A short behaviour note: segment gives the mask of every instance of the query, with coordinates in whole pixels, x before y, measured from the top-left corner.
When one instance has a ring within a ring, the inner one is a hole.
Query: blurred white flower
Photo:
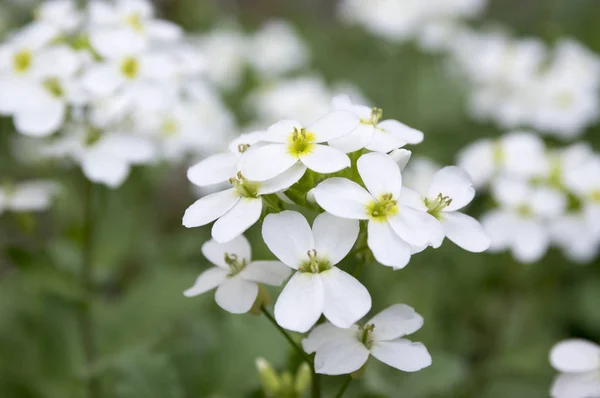
[[[386,153],[409,144],[417,144],[423,141],[424,136],[422,132],[407,126],[395,120],[387,120],[381,121],[382,114],[382,110],[378,108],[370,108],[366,106],[358,105],[353,105],[348,96],[338,96],[333,99],[333,108],[337,110],[345,110],[355,113],[360,120],[358,127],[349,134],[344,136],[330,141],[329,144],[333,147],[347,153],[356,151],[365,148],[371,151]]]
[[[232,29],[222,29],[218,30],[214,30],[208,34],[203,36],[197,40],[199,48],[206,58],[206,74],[209,80],[217,86],[226,90],[230,90],[236,87],[241,83],[246,65],[247,38],[239,31]]]
[[[59,189],[58,185],[52,181],[38,180],[22,182],[14,184],[0,185],[0,215],[5,211],[18,212],[38,212],[43,211],[49,208],[53,197],[58,193]]]
[[[71,33],[78,28],[83,20],[83,15],[79,10],[77,4],[74,0],[54,0],[42,2],[35,12],[36,20],[56,26],[60,30],[67,33]]]
[[[323,144],[326,142],[346,135],[353,131],[359,123],[359,118],[349,111],[334,111],[324,116],[305,129],[300,122],[293,120],[283,120],[273,125],[263,134],[262,139],[266,144],[259,147],[250,148],[247,155],[243,158],[240,167],[242,174],[255,181],[263,181],[276,176],[293,166],[300,165],[304,170],[309,169],[319,173],[332,173],[350,166],[350,159],[345,154],[334,148]]]
[[[205,257],[215,266],[203,272],[196,280],[193,286],[184,292],[185,297],[193,297],[216,288],[215,301],[222,309],[235,314],[241,314],[249,311],[257,298],[259,291],[259,283],[275,286],[281,285],[290,275],[291,270],[279,261],[251,261],[251,248],[247,239],[242,235],[226,243],[221,243],[211,240],[203,244],[202,251]]]
[[[249,63],[258,73],[260,77],[272,79],[274,75],[275,77],[301,68],[307,64],[309,59],[309,52],[304,42],[300,39],[292,26],[284,20],[273,20],[264,25],[250,40],[249,47],[246,49]]]
[[[358,225],[352,221],[338,218],[326,213],[321,213],[315,220],[311,229],[307,221],[299,212],[285,211],[280,213],[268,215],[265,219],[262,230],[263,239],[273,254],[289,267],[297,270],[283,290],[275,305],[275,318],[280,326],[290,330],[305,333],[319,320],[322,314],[333,324],[339,327],[348,328],[367,313],[371,307],[371,298],[368,291],[358,280],[335,266],[349,253],[357,238],[359,230]]]
[[[398,269],[403,268],[409,263],[413,247],[421,248],[428,246],[439,247],[444,237],[444,233],[438,221],[428,213],[419,195],[402,187],[402,179],[399,167],[392,158],[384,154],[373,152],[361,156],[357,163],[358,172],[367,189],[345,178],[329,178],[318,185],[313,191],[316,202],[326,211],[336,216],[356,220],[368,220],[368,245],[377,261],[384,265]]]
[[[561,342],[554,346],[550,354],[550,361],[552,365],[560,374],[554,381],[550,394],[552,398],[588,398],[600,396],[600,346],[587,340],[577,339],[569,339]]]
[[[423,326],[423,318],[410,307],[403,304],[396,304],[384,310],[363,325],[353,325],[349,328],[341,329],[329,323],[321,324],[314,328],[306,339],[302,342],[304,350],[310,354],[316,352],[315,361],[315,371],[320,374],[333,375],[347,374],[357,371],[365,365],[371,355],[387,365],[406,372],[415,372],[431,365],[432,359],[426,347],[421,343],[415,343],[402,337],[418,331]]]

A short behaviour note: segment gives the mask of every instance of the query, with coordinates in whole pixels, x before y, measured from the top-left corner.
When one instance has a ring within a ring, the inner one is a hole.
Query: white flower
[[[248,153],[241,162],[241,171],[247,178],[257,181],[262,181],[275,177],[295,165],[300,165],[304,170],[308,168],[319,173],[332,173],[350,166],[350,158],[338,150],[323,144],[326,141],[346,135],[358,125],[359,121],[355,115],[346,111],[335,111],[326,115],[310,126],[305,129],[299,122],[292,120],[283,120],[271,126],[264,134],[262,140],[268,144],[255,148],[251,148]]]
[[[307,64],[309,57],[308,49],[298,36],[293,27],[288,23],[282,20],[275,20],[267,23],[257,32],[251,40],[247,53],[249,63],[259,74],[262,78],[271,78],[300,68]]]
[[[368,245],[379,263],[399,270],[407,265],[414,247],[421,248],[428,245],[439,247],[445,235],[438,221],[428,213],[419,195],[413,191],[402,188],[402,178],[398,165],[387,155],[374,152],[360,157],[357,163],[358,172],[367,189],[345,178],[330,178],[319,184],[313,191],[316,202],[328,212],[339,217],[357,220],[368,220]]]
[[[426,192],[422,193],[426,210],[441,222],[446,237],[462,248],[472,252],[481,252],[487,250],[490,245],[490,241],[479,222],[473,218],[458,211],[470,203],[476,194],[470,177],[467,172],[455,166],[447,166],[436,172]]]
[[[58,193],[58,186],[53,182],[40,180],[38,181],[29,181],[7,186],[0,186],[0,214],[5,211],[22,212],[37,212],[46,210],[50,207],[52,198]]]
[[[314,221],[312,231],[306,219],[298,212],[285,211],[281,213],[268,215],[263,224],[262,234],[265,242],[273,254],[289,267],[297,270],[283,290],[276,303],[274,315],[279,325],[287,329],[303,333],[309,330],[318,320],[322,314],[332,323],[338,327],[347,328],[367,313],[371,307],[371,299],[368,291],[359,281],[335,266],[349,253],[357,238],[359,230],[358,225],[352,221],[341,219],[325,213],[320,214]]]
[[[561,373],[554,381],[551,391],[552,398],[590,398],[600,396],[600,346],[591,342],[580,339],[569,339],[561,342],[554,346],[550,355],[550,361],[553,367]]]
[[[245,54],[248,43],[246,38],[243,34],[236,30],[230,29],[219,29],[212,31],[198,40],[198,44],[200,51],[204,54],[207,63],[206,68],[206,73],[210,82],[223,89],[230,90],[236,87],[241,83],[246,65],[245,58]]]
[[[64,32],[71,32],[78,28],[82,20],[82,15],[79,11],[76,2],[72,0],[54,0],[41,3],[38,7],[35,14],[37,20],[54,25]]]
[[[500,207],[484,215],[481,221],[485,231],[491,240],[490,251],[497,251],[510,249],[513,255],[518,261],[526,263],[538,261],[546,252],[551,240],[548,225],[549,220],[553,220],[564,212],[566,205],[566,198],[562,193],[549,187],[541,186],[533,186],[522,180],[505,177],[496,180],[492,187],[493,198],[499,203]]]
[[[229,312],[236,314],[241,314],[249,311],[257,298],[260,283],[279,287],[289,276],[291,272],[288,267],[277,261],[251,261],[251,248],[247,239],[242,235],[227,243],[221,244],[211,240],[202,245],[202,251],[205,257],[216,266],[202,273],[195,281],[194,286],[184,292],[185,297],[196,296],[216,288],[215,300],[220,307]]]
[[[531,133],[515,132],[503,136],[497,140],[485,139],[476,141],[460,152],[458,156],[458,166],[467,171],[471,176],[476,187],[487,184],[495,174],[504,172],[508,174],[524,178],[529,178],[548,174],[549,167],[544,140]]]
[[[316,327],[303,342],[303,349],[310,354],[316,351],[315,362],[315,371],[320,374],[337,375],[352,373],[363,367],[371,355],[387,365],[406,372],[415,372],[431,365],[432,359],[426,347],[421,343],[415,343],[402,337],[418,331],[423,326],[423,318],[410,307],[402,304],[396,304],[384,310],[363,325],[354,325],[346,329],[341,329],[329,323],[322,324]]]
[[[363,148],[373,151],[386,153],[409,144],[417,144],[423,141],[423,133],[407,126],[395,120],[388,120],[380,121],[382,116],[382,110],[377,108],[370,108],[366,106],[352,104],[350,98],[346,96],[338,96],[333,99],[334,109],[351,111],[359,117],[360,123],[358,127],[349,134],[339,138],[331,140],[329,144],[333,147],[347,153],[353,152]]]
[[[203,226],[216,220],[212,228],[212,236],[217,242],[224,243],[236,237],[241,234],[258,221],[262,212],[263,206],[262,196],[285,190],[298,181],[306,170],[301,164],[296,164],[274,178],[260,182],[249,180],[240,172],[230,177],[229,181],[233,187],[226,190],[208,195],[198,200],[187,209],[183,218],[183,225],[188,228]],[[231,171],[227,168],[229,164],[227,155],[219,158],[214,157],[207,159],[203,165],[192,170],[190,174],[190,182],[199,181],[205,186],[212,181],[206,179],[198,178],[198,171],[208,168],[214,168],[214,183],[219,182],[226,171]]]

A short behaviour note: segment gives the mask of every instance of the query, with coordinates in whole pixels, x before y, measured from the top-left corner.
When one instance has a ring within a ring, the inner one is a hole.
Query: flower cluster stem
[[[347,389],[351,383],[353,379],[351,376],[349,378],[348,376],[346,380],[343,384],[340,390],[335,397],[336,398],[342,398]]]
[[[102,397],[100,381],[93,370],[97,356],[92,312],[93,292],[93,233],[94,225],[93,202],[93,183],[85,179],[84,212],[84,221],[83,238],[82,261],[80,278],[80,282],[82,290],[82,300],[80,310],[78,316],[86,369],[86,382],[87,396],[90,398],[98,398]]]

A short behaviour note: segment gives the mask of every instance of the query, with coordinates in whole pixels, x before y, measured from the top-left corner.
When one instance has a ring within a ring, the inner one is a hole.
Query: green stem
[[[93,254],[93,231],[94,227],[93,206],[93,184],[86,179],[85,183],[84,214],[83,247],[82,263],[81,267],[80,282],[82,290],[82,302],[79,314],[79,324],[82,341],[82,346],[85,358],[86,372],[87,395],[91,398],[98,398],[102,397],[100,381],[93,371],[97,356],[92,312],[93,290],[93,266],[92,262]]]
[[[267,311],[265,307],[262,307],[261,311],[270,322],[271,322],[290,344],[293,347],[300,357],[310,365],[313,366],[312,360],[304,351],[300,345],[298,345],[285,329],[284,329],[279,325],[271,314]]]
[[[320,383],[320,375],[316,373],[313,365],[312,370],[313,370],[311,379],[312,383],[311,391],[312,393],[312,398],[320,398],[321,396]]]
[[[344,394],[347,389],[351,383],[353,379],[349,376],[344,383],[341,388],[337,395],[336,394],[335,398],[341,398]]]

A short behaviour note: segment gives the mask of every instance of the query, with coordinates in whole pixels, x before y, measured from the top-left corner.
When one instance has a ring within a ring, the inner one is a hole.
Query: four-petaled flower
[[[445,235],[438,221],[425,210],[418,193],[402,188],[402,179],[399,167],[392,158],[384,154],[373,152],[360,157],[357,163],[357,169],[367,189],[354,182],[344,178],[331,178],[324,181],[313,190],[315,200],[324,209],[335,216],[357,220],[368,220],[368,245],[378,262],[396,269],[403,268],[408,264],[412,252],[417,251],[424,246],[439,247]]]
[[[335,266],[349,253],[357,238],[359,231],[358,225],[353,221],[335,217],[326,213],[321,213],[315,220],[311,229],[307,221],[299,212],[285,211],[280,213],[268,215],[264,222],[262,232],[264,240],[269,248],[283,263],[297,271],[290,280],[280,295],[275,305],[275,318],[281,327],[298,332],[307,332],[318,320],[322,314],[332,323],[338,327],[347,328],[367,313],[371,307],[371,298],[366,288],[355,278]]]
[[[426,347],[421,343],[415,343],[402,337],[413,333],[420,329],[423,324],[423,318],[410,307],[403,304],[396,304],[384,310],[363,325],[353,325],[349,328],[341,329],[329,323],[318,325],[303,342],[303,349],[310,354],[316,352],[315,361],[315,371],[320,374],[333,375],[347,374],[357,371],[364,366],[370,355],[392,367],[407,372],[415,372],[431,365],[432,359]]]
[[[184,296],[191,297],[196,296],[216,288],[215,300],[220,307],[229,312],[236,314],[246,313],[250,310],[256,299],[259,292],[259,283],[276,286],[280,285],[290,276],[290,269],[277,261],[251,261],[251,246],[245,237],[241,235],[227,243],[220,244],[212,240],[205,243],[202,247],[203,255],[216,266],[202,273],[196,280],[194,286],[184,292]]]

